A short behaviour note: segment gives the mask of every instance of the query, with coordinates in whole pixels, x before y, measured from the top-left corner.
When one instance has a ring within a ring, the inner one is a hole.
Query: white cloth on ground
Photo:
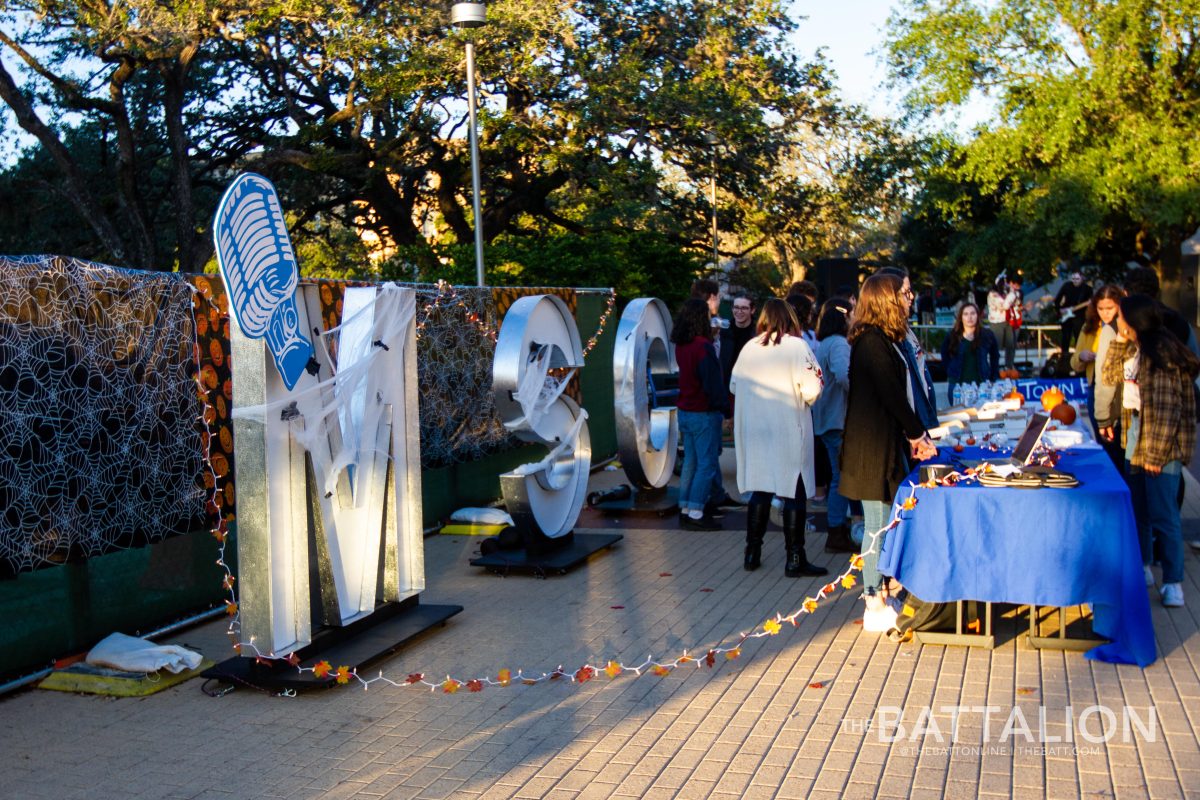
[[[114,632],[93,647],[85,659],[86,663],[134,673],[152,673],[165,669],[172,673],[178,673],[199,667],[203,659],[201,654],[176,645],[157,645],[147,640]]]

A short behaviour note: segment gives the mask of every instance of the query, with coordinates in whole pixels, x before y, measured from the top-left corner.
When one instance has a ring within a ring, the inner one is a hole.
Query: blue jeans
[[[831,475],[827,497],[827,509],[828,527],[832,528],[844,524],[848,513],[849,501],[838,493],[840,482],[840,467],[839,463],[840,453],[843,437],[843,431],[839,429],[823,432],[819,437],[827,452],[831,469]]]
[[[886,501],[863,500],[864,516],[863,562],[862,575],[864,594],[873,596],[882,586],[882,577],[878,568],[879,556],[886,534],[879,536],[873,548],[869,548],[872,534],[885,526],[890,520],[891,503]],[[874,553],[866,553],[866,549],[873,549]]]
[[[1177,498],[1181,478],[1182,464],[1176,460],[1163,465],[1160,475],[1153,475],[1127,461],[1126,477],[1137,522],[1142,561],[1145,566],[1153,562],[1153,539],[1155,530],[1160,535],[1162,550],[1163,583],[1182,583],[1184,554],[1180,514]],[[1135,450],[1140,431],[1140,420],[1134,417],[1127,435],[1127,459]]]
[[[719,471],[718,455],[720,444],[720,430],[722,415],[718,412],[692,412],[681,410],[677,412],[680,434],[683,441],[684,455],[679,488],[680,507],[684,511],[703,510],[713,488],[715,476]]]
[[[713,427],[712,440],[714,452],[712,456],[716,465],[713,477],[710,499],[716,501],[726,497],[727,492],[724,486],[722,472],[720,468],[719,459],[722,452],[722,425],[724,418],[721,413],[711,413],[710,423]]]

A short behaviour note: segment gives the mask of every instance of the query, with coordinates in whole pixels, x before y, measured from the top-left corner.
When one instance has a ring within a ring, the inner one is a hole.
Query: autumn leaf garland
[[[419,686],[453,695],[463,688],[472,693],[482,692],[486,687],[508,687],[515,681],[527,686],[549,681],[564,680],[577,684],[583,684],[603,675],[612,681],[626,673],[637,675],[645,673],[666,677],[682,666],[692,664],[697,668],[715,669],[719,655],[727,661],[739,659],[744,643],[751,639],[778,636],[785,622],[797,628],[800,615],[814,613],[824,599],[832,595],[839,586],[847,590],[858,584],[854,573],[863,569],[863,555],[875,552],[882,535],[901,524],[901,513],[914,510],[918,501],[915,495],[916,485],[911,483],[909,496],[898,504],[887,526],[867,536],[867,551],[851,555],[844,571],[819,588],[815,596],[805,598],[799,608],[788,615],[776,614],[750,633],[741,633],[731,646],[720,646],[707,650],[703,658],[692,657],[687,651],[672,660],[658,661],[649,655],[642,664],[628,665],[612,659],[599,666],[586,664],[569,673],[561,666],[548,673],[529,675],[503,667],[492,677],[459,680],[448,675],[441,681],[429,681],[423,673],[413,672],[400,682],[387,677],[380,671],[376,677],[366,678],[344,664],[335,668],[327,661],[321,661],[311,667],[303,667],[294,653],[283,656],[261,653],[251,644],[237,641],[234,648],[240,653],[245,649],[253,650],[257,658],[266,662],[283,660],[303,672],[312,672],[317,679],[331,679],[342,686],[356,680],[365,689],[378,681],[394,687]],[[966,474],[952,473],[939,481],[921,484],[922,488],[957,485],[977,477],[976,471],[968,470]],[[229,615],[236,619],[237,605],[231,600],[227,601]]]

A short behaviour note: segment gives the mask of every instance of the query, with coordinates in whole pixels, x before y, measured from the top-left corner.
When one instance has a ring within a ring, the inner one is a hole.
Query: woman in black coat
[[[872,613],[884,613],[885,605],[879,591],[883,583],[877,567],[883,537],[872,543],[869,535],[887,525],[892,501],[913,465],[913,457],[925,459],[938,453],[913,407],[908,368],[900,349],[906,335],[907,325],[902,278],[888,274],[876,274],[863,284],[848,338],[851,343],[850,385],[841,460],[840,494],[863,501],[866,538],[863,543],[863,580],[867,611],[863,621],[868,630],[878,626],[867,624]]]

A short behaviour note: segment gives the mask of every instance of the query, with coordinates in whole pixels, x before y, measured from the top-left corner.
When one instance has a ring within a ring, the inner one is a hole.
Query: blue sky
[[[889,0],[795,0],[792,4],[792,18],[807,17],[799,20],[799,29],[792,37],[798,52],[809,57],[823,47],[826,56],[837,73],[842,95],[846,100],[863,105],[880,117],[895,111],[894,101],[882,86],[886,78],[886,72],[876,51],[881,49],[884,26],[893,3]]]

